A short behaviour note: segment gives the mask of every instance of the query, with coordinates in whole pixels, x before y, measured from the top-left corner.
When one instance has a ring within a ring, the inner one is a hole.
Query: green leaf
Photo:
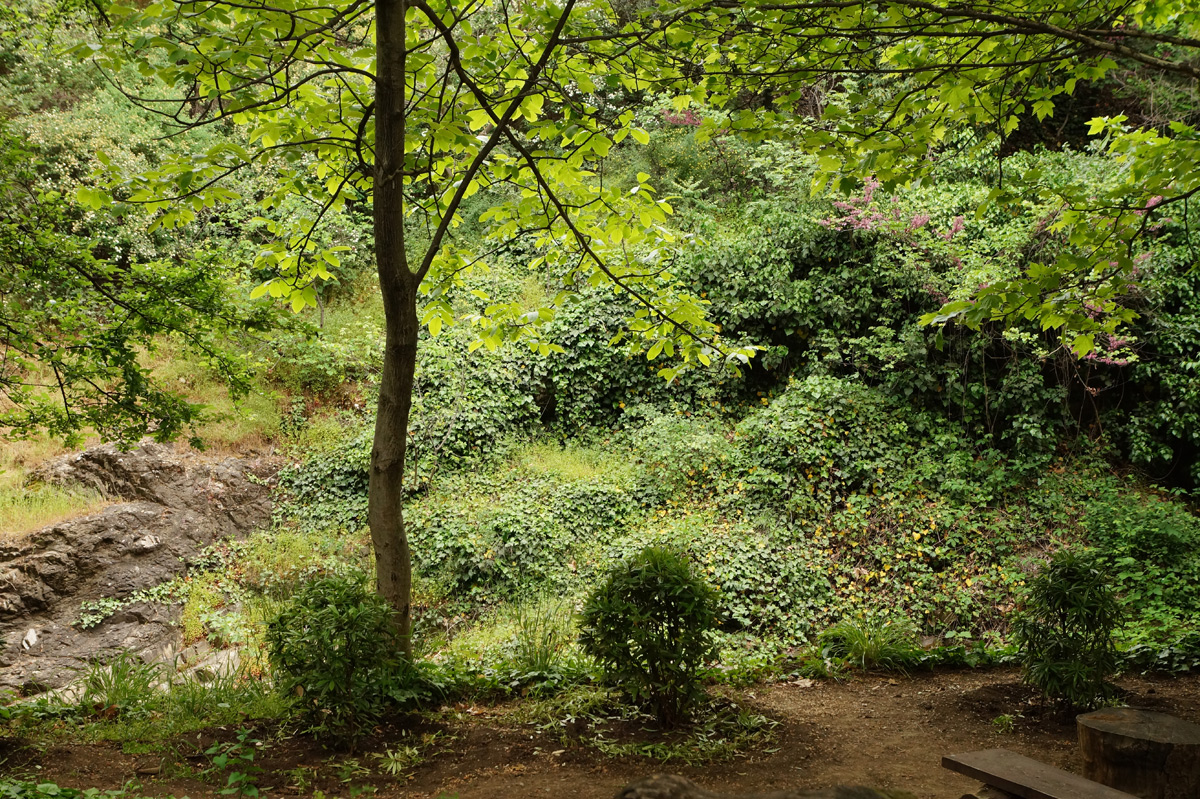
[[[1077,357],[1083,357],[1094,350],[1094,334],[1090,333],[1083,333],[1075,337],[1072,343],[1071,348],[1074,353]]]
[[[77,189],[76,194],[76,199],[80,204],[93,210],[97,210],[111,204],[111,196],[105,191],[101,189],[84,186]]]

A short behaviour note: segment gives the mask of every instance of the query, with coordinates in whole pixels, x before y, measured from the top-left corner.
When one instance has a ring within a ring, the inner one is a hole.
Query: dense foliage
[[[0,372],[0,424],[17,436],[44,433],[76,442],[86,430],[111,439],[133,441],[148,433],[165,442],[193,429],[203,409],[150,372],[144,353],[155,350],[168,337],[223,378],[236,396],[248,390],[248,364],[229,347],[243,332],[268,327],[274,315],[270,306],[251,307],[228,292],[233,266],[202,255],[178,260],[146,260],[132,252],[114,258],[113,244],[95,240],[88,220],[43,175],[50,165],[22,146],[0,121],[0,262],[0,346],[4,351],[4,365]]]
[[[278,690],[292,701],[305,730],[345,745],[370,730],[389,710],[399,707],[422,695],[416,668],[401,657],[390,606],[368,588],[363,578],[326,577],[305,583],[267,627],[265,643]]]
[[[1098,699],[1114,663],[1182,671],[1200,665],[1200,528],[1193,495],[1200,481],[1200,275],[1194,238],[1200,215],[1185,195],[1197,173],[1174,170],[1196,132],[1165,127],[1163,114],[1195,125],[1194,91],[1182,80],[1126,64],[1119,75],[1087,60],[1060,66],[1080,81],[1074,96],[1043,74],[1013,112],[1019,131],[970,116],[995,98],[984,83],[936,82],[954,129],[919,128],[926,149],[915,167],[896,142],[851,159],[878,172],[832,177],[841,143],[814,140],[822,127],[906,102],[908,81],[866,76],[805,86],[796,128],[780,124],[783,106],[755,93],[731,111],[715,93],[668,94],[597,85],[580,100],[594,110],[559,148],[552,90],[518,99],[517,144],[539,143],[551,164],[573,151],[591,171],[579,196],[597,188],[621,213],[588,213],[589,232],[665,302],[692,298],[682,311],[728,353],[756,351],[739,374],[665,361],[680,336],[635,298],[613,290],[590,262],[566,257],[579,243],[512,181],[531,187],[512,141],[496,145],[498,171],[450,211],[427,185],[408,186],[415,203],[454,220],[418,307],[420,324],[401,490],[416,570],[417,647],[465,694],[547,693],[594,676],[596,665],[572,647],[574,603],[608,590],[612,634],[646,608],[616,605],[612,564],[641,564],[621,579],[645,578],[647,553],[669,548],[680,560],[657,562],[680,586],[713,585],[694,605],[718,630],[696,636],[676,675],[639,676],[639,697],[665,686],[658,712],[676,717],[704,679],[750,680],[780,665],[822,675],[839,664],[901,669],[932,662],[984,662],[1018,639],[1043,691],[1085,705]],[[206,378],[257,398],[279,421],[250,444],[287,453],[273,529],[222,562],[229,575],[193,591],[184,615],[189,635],[254,646],[262,633],[253,621],[217,622],[246,598],[275,601],[301,590],[266,636],[278,677],[310,729],[332,733],[365,728],[423,688],[394,650],[386,611],[355,581],[305,581],[369,569],[368,495],[387,321],[374,277],[369,180],[344,142],[316,142],[316,154],[244,159],[252,148],[304,133],[284,103],[242,127],[189,96],[181,136],[159,115],[130,105],[94,68],[55,55],[91,35],[67,6],[60,27],[33,0],[0,12],[0,195],[0,259],[17,268],[0,274],[1,424],[16,431],[171,437],[202,417]],[[469,100],[419,143],[457,176],[493,130]],[[162,63],[146,48],[142,72],[114,63],[113,79],[128,90],[193,78],[207,53]],[[130,718],[162,711],[136,695],[148,673],[117,669],[119,681],[92,685],[92,700]],[[373,117],[324,85],[304,98],[369,139]],[[1078,578],[1101,602],[1060,624],[1037,610]],[[1081,254],[1108,230],[1124,249],[1090,278]],[[1072,201],[1111,202],[1112,225],[1087,229]],[[290,298],[299,311],[284,324],[251,289]],[[128,9],[130,26],[178,5],[165,1]],[[1000,322],[991,316],[1032,293],[1049,298]],[[341,67],[371,64],[367,45],[339,54]],[[1070,275],[1108,285],[1092,305]],[[614,119],[624,139],[585,129],[594,118]],[[720,664],[701,674],[695,653],[712,646]],[[1104,587],[1112,588],[1126,613],[1108,619]],[[428,243],[427,227],[406,226],[414,251]],[[975,326],[923,326],[939,314],[973,322]],[[1063,568],[1082,549],[1092,553],[1078,575]],[[1118,110],[1128,119],[1089,127],[1089,118]],[[531,218],[552,228],[539,238],[519,229]],[[223,195],[204,182],[227,167]],[[1148,163],[1164,168],[1131,188]],[[165,185],[180,202],[155,205]],[[905,169],[922,182],[899,187]]]
[[[804,158],[773,146],[697,140],[693,127],[648,119],[654,148],[623,153],[628,169],[674,169],[685,162],[689,184],[679,215],[699,234],[682,271],[728,321],[724,335],[765,348],[740,380],[697,371],[665,386],[645,360],[606,344],[620,330],[625,300],[602,291],[583,291],[545,329],[565,351],[548,357],[524,352],[469,353],[457,330],[428,339],[418,365],[419,400],[415,410],[408,515],[418,569],[434,590],[420,604],[450,614],[501,603],[527,590],[586,591],[612,562],[654,544],[681,548],[719,589],[718,614],[726,632],[804,640],[847,616],[900,608],[921,633],[946,643],[1008,636],[1010,615],[1046,550],[1092,544],[1132,609],[1117,636],[1130,651],[1166,652],[1188,639],[1198,608],[1189,543],[1198,524],[1185,499],[1145,491],[1146,477],[1191,487],[1191,430],[1163,407],[1164,390],[1192,385],[1190,361],[1142,342],[1174,340],[1150,302],[1121,353],[1080,359],[1035,327],[946,330],[940,338],[917,325],[918,317],[952,294],[1056,243],[1042,226],[1048,207],[1032,201],[1024,215],[966,218],[966,197],[985,190],[993,166],[963,157],[948,160],[938,181],[894,199],[878,188],[836,207],[789,180],[731,183],[725,172],[783,176],[806,168]],[[352,422],[338,445],[319,448],[287,478],[300,524],[355,530],[364,523],[368,439],[362,422]],[[1179,282],[1178,260],[1187,236],[1182,218],[1160,230],[1161,249],[1142,263],[1148,293]],[[1101,178],[1103,155],[1039,152],[1011,156],[1032,165]],[[509,298],[538,293],[521,264],[506,262],[475,282]],[[880,208],[905,224],[843,229],[837,221],[864,208]],[[1190,330],[1200,309],[1174,294],[1172,329]],[[746,208],[715,210],[738,191],[751,196]],[[1140,480],[1111,469],[1112,462],[1142,468]],[[1178,394],[1180,414],[1193,406]]]

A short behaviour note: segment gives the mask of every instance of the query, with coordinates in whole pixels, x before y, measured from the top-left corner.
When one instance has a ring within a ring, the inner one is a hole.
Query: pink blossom
[[[684,126],[692,126],[697,127],[702,124],[703,118],[694,113],[691,109],[686,109],[678,114],[669,110],[663,110],[662,114],[663,118],[668,124]]]
[[[959,215],[954,218],[951,226],[947,232],[941,236],[948,241],[952,239],[956,234],[964,229],[965,225],[963,216]]]
[[[930,220],[929,214],[919,213],[913,216],[907,227],[907,231],[910,232],[917,230],[925,226]]]

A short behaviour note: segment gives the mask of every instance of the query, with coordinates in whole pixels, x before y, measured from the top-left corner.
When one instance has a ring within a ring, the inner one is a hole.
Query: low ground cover
[[[643,720],[614,715],[586,691],[562,695],[551,703],[517,699],[496,703],[454,702],[419,717],[398,717],[376,728],[354,753],[333,751],[274,722],[244,717],[199,732],[123,741],[95,740],[62,733],[33,747],[4,749],[6,790],[19,781],[33,787],[17,797],[36,796],[37,783],[110,790],[123,797],[216,797],[228,786],[231,771],[246,775],[242,795],[256,787],[262,796],[410,796],[515,799],[551,792],[591,799],[608,799],[623,785],[657,770],[680,773],[713,790],[759,791],[864,783],[936,797],[959,796],[979,786],[938,766],[942,754],[1001,746],[1069,770],[1080,770],[1073,715],[1042,704],[1014,669],[917,671],[910,676],[867,674],[844,680],[785,680],[720,691],[716,700],[745,714],[770,720],[738,735],[733,728],[697,728],[692,742],[645,732]],[[1200,688],[1195,677],[1140,676],[1134,672],[1117,681],[1123,701],[1200,720]],[[224,751],[236,756],[250,748],[255,754],[251,764],[262,771],[215,766],[214,757]]]

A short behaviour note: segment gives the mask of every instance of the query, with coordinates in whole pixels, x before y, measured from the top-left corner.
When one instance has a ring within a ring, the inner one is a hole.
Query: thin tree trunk
[[[406,655],[411,655],[411,563],[403,516],[403,484],[409,413],[411,408],[419,324],[416,307],[417,278],[409,271],[404,232],[403,180],[405,121],[405,4],[404,0],[376,0],[377,45],[375,167],[373,191],[374,234],[377,265],[385,315],[386,340],[369,479],[368,519],[376,561],[377,591],[392,604]]]
[[[411,293],[401,301],[408,307],[398,314],[388,313],[386,344],[370,469],[368,517],[376,563],[377,591],[395,608],[397,628],[402,637],[406,653],[410,651],[411,616],[410,611],[411,568],[410,555],[403,516],[404,461],[416,355],[417,323],[415,300]]]

